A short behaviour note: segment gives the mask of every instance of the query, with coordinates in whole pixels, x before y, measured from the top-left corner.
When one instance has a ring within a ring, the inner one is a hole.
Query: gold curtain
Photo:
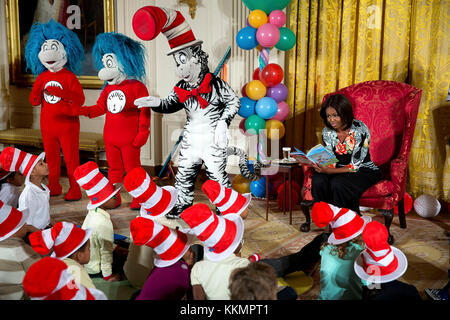
[[[442,175],[445,157],[445,144],[435,132],[436,127],[432,112],[440,104],[449,107],[445,103],[450,71],[448,52],[449,38],[449,20],[450,0],[436,1],[410,0],[291,0],[288,10],[288,27],[297,35],[297,45],[287,52],[287,83],[289,91],[287,101],[291,109],[291,114],[285,123],[286,129],[285,144],[302,148],[306,150],[319,143],[323,123],[318,111],[324,95],[355,83],[371,80],[389,80],[409,83],[423,90],[422,98],[409,167],[409,191],[414,197],[426,192],[436,196],[442,196]],[[419,178],[426,171],[426,179]]]

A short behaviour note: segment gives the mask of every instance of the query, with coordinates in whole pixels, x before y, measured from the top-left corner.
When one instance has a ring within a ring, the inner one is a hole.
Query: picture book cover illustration
[[[338,162],[338,160],[333,153],[328,150],[322,145],[318,144],[309,150],[307,154],[294,147],[296,151],[291,153],[291,156],[295,158],[298,162],[302,164],[311,165],[312,163],[323,166],[327,166],[334,163]]]

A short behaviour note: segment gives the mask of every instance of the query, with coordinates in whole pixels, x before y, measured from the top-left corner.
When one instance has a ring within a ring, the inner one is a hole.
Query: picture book
[[[327,166],[333,163],[339,162],[333,153],[326,149],[323,145],[319,144],[309,150],[307,154],[303,152],[296,148],[295,147],[295,152],[291,152],[291,156],[295,158],[298,162],[302,164],[311,165],[312,163],[317,164],[323,166]]]

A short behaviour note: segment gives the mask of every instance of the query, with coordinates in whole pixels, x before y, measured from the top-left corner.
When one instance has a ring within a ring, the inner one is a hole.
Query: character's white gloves
[[[215,131],[214,142],[219,148],[223,148],[227,147],[228,143],[228,142],[231,138],[226,122],[222,120],[223,121],[218,121]]]
[[[161,102],[161,99],[157,97],[152,96],[148,96],[146,97],[142,97],[135,100],[134,103],[138,108],[147,107],[156,107],[160,106]]]

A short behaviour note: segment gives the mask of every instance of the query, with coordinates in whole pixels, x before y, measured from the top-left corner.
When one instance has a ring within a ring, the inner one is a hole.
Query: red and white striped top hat
[[[207,259],[214,261],[219,261],[225,259],[233,253],[241,241],[243,236],[244,228],[244,224],[243,220],[239,215],[230,213],[224,216],[218,216],[210,210],[206,204],[201,203],[197,203],[183,211],[180,216],[191,228],[190,233],[195,234],[199,240],[203,242],[204,246],[204,253]]]
[[[76,282],[69,270],[67,264],[58,259],[49,257],[43,257],[33,264],[27,271],[23,279],[23,286],[25,294],[32,300],[108,300],[103,292],[94,288],[87,288]]]
[[[130,229],[134,244],[139,246],[144,245],[152,248],[157,254],[154,259],[154,265],[161,267],[166,267],[172,265],[182,258],[184,254],[188,251],[193,240],[193,237],[177,230],[172,229],[146,217],[137,217],[130,222]]]
[[[332,232],[328,239],[328,242],[333,245],[341,244],[354,238],[361,234],[366,224],[371,221],[371,218],[366,216],[361,217],[354,211],[344,208],[340,208],[325,202],[316,202],[313,206],[311,213],[312,218],[317,227],[322,228],[330,224],[332,229]]]
[[[28,218],[29,214],[28,209],[20,211],[13,207],[9,205],[4,203],[0,199],[0,241],[4,240],[8,238],[19,230],[26,222]]]
[[[251,193],[241,194],[234,190],[221,185],[217,181],[211,180],[207,180],[202,186],[202,190],[207,196],[212,204],[216,205],[220,212],[224,215],[231,213],[240,214],[247,208],[250,203],[251,199]]]
[[[406,271],[408,265],[406,257],[402,251],[388,244],[388,238],[389,234],[387,229],[381,222],[373,221],[368,223],[362,234],[366,247],[354,262],[354,269],[356,274],[362,279],[368,282],[375,283],[383,283],[392,281],[402,276]]]
[[[116,194],[118,193],[121,187],[121,184],[112,185],[106,177],[100,172],[97,163],[90,161],[76,168],[73,175],[79,185],[83,188],[90,199],[90,203],[88,203],[87,208],[89,210],[94,209],[98,207],[104,203]]]
[[[1,152],[0,157],[0,165],[4,170],[11,171],[18,171],[26,177],[26,181],[29,181],[30,174],[35,166],[40,160],[45,158],[45,152],[43,152],[37,156],[23,151],[19,149],[11,147],[7,147]]]
[[[46,255],[53,249],[51,256],[56,258],[63,259],[69,256],[81,247],[90,237],[92,233],[92,229],[88,228],[86,229],[78,228],[75,224],[67,222],[58,222],[51,228],[31,233],[29,237],[30,243],[33,249],[38,253],[42,255]]]
[[[161,32],[166,36],[171,50],[166,54],[168,55],[172,54],[182,49],[202,43],[202,40],[197,40],[194,35],[190,26],[185,20],[184,16],[178,11],[171,9],[152,6],[145,6],[136,11],[133,17],[132,24],[135,34],[142,40],[152,40]]]
[[[157,218],[166,214],[172,209],[176,202],[178,191],[172,186],[168,186],[160,187],[156,185],[147,173],[142,167],[137,167],[128,172],[124,179],[124,184],[125,188],[132,197],[137,199],[141,206],[140,212],[142,216],[153,218]]]

